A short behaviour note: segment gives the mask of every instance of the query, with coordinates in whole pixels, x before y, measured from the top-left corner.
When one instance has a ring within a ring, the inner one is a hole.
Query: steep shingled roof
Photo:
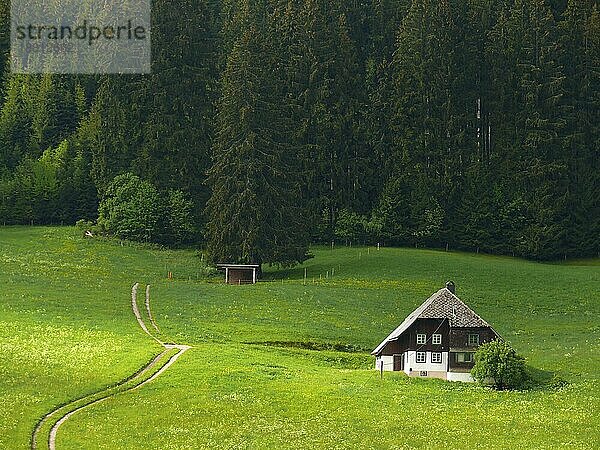
[[[443,288],[435,293],[407,317],[371,354],[377,355],[389,341],[397,339],[403,333],[418,319],[448,319],[451,327],[492,327],[478,315],[447,288]]]

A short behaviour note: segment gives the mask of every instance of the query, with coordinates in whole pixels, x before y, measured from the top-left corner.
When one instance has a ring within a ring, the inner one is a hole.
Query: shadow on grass
[[[364,370],[372,368],[372,358],[367,349],[349,344],[335,343],[321,343],[306,341],[265,341],[261,342],[244,342],[244,344],[257,346],[270,347],[269,352],[273,352],[275,347],[283,354],[292,354],[297,357],[299,351],[303,358],[307,358],[320,365],[328,367],[332,369],[357,370]]]
[[[310,252],[310,258],[302,264],[290,268],[263,265],[264,271],[261,278],[264,281],[297,280],[303,280],[306,273],[308,281],[315,280],[324,279],[342,274],[345,276],[355,276],[357,271],[357,265],[360,261],[364,264],[374,264],[366,258],[367,254],[367,247],[355,247],[355,254],[349,253],[353,248],[341,246],[332,251],[325,247],[316,247],[322,250],[328,250],[319,254],[319,258],[316,258],[314,253]],[[362,261],[358,256],[362,251],[365,255]],[[331,260],[334,255],[335,259]]]
[[[327,271],[332,269],[324,269],[325,265],[311,265],[310,267],[302,265],[291,268],[267,267],[263,273],[260,281],[272,281],[291,280],[304,280],[305,268],[307,269],[307,280],[311,280],[315,278],[315,274],[321,274],[323,279],[325,278]],[[317,280],[320,275],[316,275]]]
[[[553,372],[530,366],[526,366],[526,371],[529,379],[524,387],[524,390],[540,391],[559,390],[569,385],[569,382],[564,379]]]
[[[368,349],[350,344],[336,343],[324,343],[310,342],[294,341],[290,342],[286,341],[268,341],[264,342],[244,342],[244,344],[251,345],[257,345],[284,348],[291,348],[316,351],[334,351],[344,353],[368,353],[371,351]]]

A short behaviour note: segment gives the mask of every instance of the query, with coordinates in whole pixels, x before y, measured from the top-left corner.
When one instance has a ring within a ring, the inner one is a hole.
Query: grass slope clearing
[[[25,449],[37,420],[54,407],[127,378],[161,351],[139,328],[130,310],[130,292],[133,282],[149,283],[154,317],[169,340],[194,346],[164,375],[138,391],[123,394],[80,412],[64,423],[57,436],[57,449],[310,448],[554,448],[600,448],[597,420],[600,407],[600,299],[600,268],[597,260],[567,264],[539,264],[510,258],[409,249],[314,249],[316,258],[291,271],[266,271],[269,281],[253,286],[226,286],[209,277],[196,252],[158,250],[101,240],[84,240],[74,228],[0,228],[0,448]],[[407,378],[399,374],[387,374],[381,381],[368,354],[406,315],[450,279],[457,283],[457,293],[538,369],[540,378],[563,377],[569,384],[560,388],[541,388],[525,392],[490,392],[477,386]],[[308,272],[308,284],[303,286],[304,267]],[[176,280],[165,280],[170,270]]]

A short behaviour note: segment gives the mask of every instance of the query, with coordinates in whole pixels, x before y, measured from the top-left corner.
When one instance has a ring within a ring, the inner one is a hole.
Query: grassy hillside
[[[194,346],[159,379],[138,391],[123,394],[76,415],[59,430],[57,448],[335,448],[409,448],[413,447],[546,448],[600,446],[596,422],[600,401],[600,329],[598,325],[600,280],[598,261],[545,265],[510,258],[406,249],[314,249],[316,258],[291,271],[268,270],[265,282],[255,286],[225,286],[207,274],[196,252],[156,250],[99,240],[85,240],[72,228],[0,228],[0,343],[3,358],[0,364],[0,448],[26,448],[36,420],[57,405],[127,377],[160,351],[138,328],[129,307],[131,285],[136,281],[151,284],[153,312],[167,339]],[[458,295],[488,321],[523,354],[541,378],[563,377],[570,384],[559,389],[546,387],[523,393],[494,393],[474,386],[408,378],[390,373],[380,380],[368,352],[413,309],[450,278],[456,282]],[[342,344],[355,352],[333,352],[335,344]],[[300,341],[321,351],[294,348]],[[308,273],[307,285],[303,285],[304,268]],[[261,345],[277,340],[279,346]],[[165,279],[170,270],[176,279]]]

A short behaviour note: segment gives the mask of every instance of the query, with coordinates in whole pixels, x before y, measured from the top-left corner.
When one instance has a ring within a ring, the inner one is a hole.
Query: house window
[[[458,353],[454,354],[456,355],[455,359],[457,363],[469,363],[473,362],[473,353],[467,352],[460,352],[462,353]]]
[[[417,344],[425,344],[426,342],[426,334],[417,334]]]
[[[425,363],[426,361],[426,352],[417,352],[416,355],[416,362],[419,363]]]
[[[468,342],[469,346],[478,346],[480,341],[479,340],[479,334],[469,334],[468,337]]]
[[[433,352],[431,355],[431,362],[434,363],[438,363],[436,364],[442,363],[442,354],[438,352]]]
[[[442,343],[442,335],[440,334],[433,334],[432,337],[432,344],[437,345],[441,345]]]

